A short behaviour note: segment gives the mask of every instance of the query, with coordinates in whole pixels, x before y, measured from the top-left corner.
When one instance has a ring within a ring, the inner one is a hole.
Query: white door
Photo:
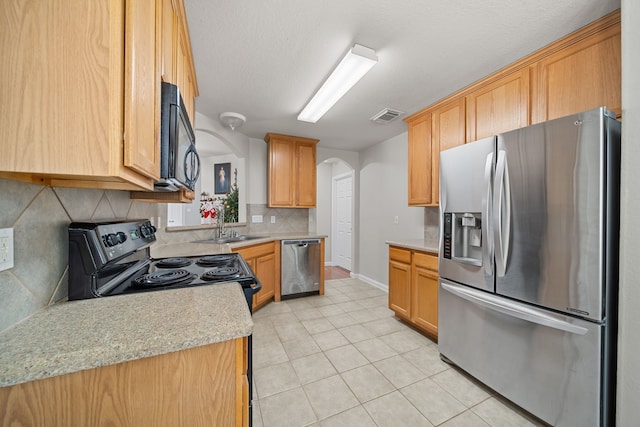
[[[351,271],[352,267],[352,216],[353,180],[352,174],[346,174],[334,178],[334,198],[335,214],[333,248],[333,258],[336,265]]]

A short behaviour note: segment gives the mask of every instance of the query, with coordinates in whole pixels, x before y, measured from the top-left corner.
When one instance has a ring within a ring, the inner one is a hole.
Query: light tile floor
[[[387,293],[355,278],[325,281],[325,295],[300,298],[269,304],[254,313],[253,357],[254,367],[254,402],[253,427],[313,427],[404,426],[482,427],[491,426],[540,426],[544,425],[458,370],[441,361],[436,344],[396,319],[387,306]]]

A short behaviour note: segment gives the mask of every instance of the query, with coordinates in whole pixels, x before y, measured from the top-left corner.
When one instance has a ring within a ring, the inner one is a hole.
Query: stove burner
[[[185,270],[180,269],[178,270],[174,270],[158,271],[143,275],[133,280],[133,286],[144,288],[172,285],[187,284],[194,280],[198,275],[192,274]]]
[[[219,254],[217,255],[204,256],[197,260],[197,264],[203,266],[219,266],[231,263],[235,259],[234,255]]]
[[[225,279],[237,278],[241,276],[239,268],[231,266],[227,266],[225,267],[220,267],[214,268],[205,272],[201,277],[202,280],[209,281],[213,281]]]
[[[176,268],[185,267],[191,264],[193,262],[186,258],[175,257],[173,258],[168,258],[162,259],[156,262],[155,266],[159,268]]]

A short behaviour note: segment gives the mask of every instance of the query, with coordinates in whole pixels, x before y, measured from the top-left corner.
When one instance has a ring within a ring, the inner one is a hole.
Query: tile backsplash
[[[131,200],[127,191],[58,188],[0,179],[0,228],[12,227],[14,231],[14,268],[0,272],[0,331],[17,323],[45,307],[67,297],[68,244],[67,228],[71,221],[152,218],[158,216],[158,210],[162,205]]]
[[[67,297],[68,263],[68,225],[73,221],[89,220],[93,221],[123,219],[166,219],[166,205],[130,200],[128,191],[59,188],[0,179],[0,228],[12,227],[14,231],[14,268],[0,272],[0,331],[5,330],[40,310]],[[235,228],[240,234],[267,233],[308,232],[308,209],[272,209],[264,205],[247,205],[247,225]],[[183,231],[167,232],[164,224],[156,224],[158,228],[158,244],[193,241],[213,237],[214,229],[210,228]],[[252,215],[262,215],[264,223],[250,223]],[[271,216],[276,216],[276,222],[271,224]]]

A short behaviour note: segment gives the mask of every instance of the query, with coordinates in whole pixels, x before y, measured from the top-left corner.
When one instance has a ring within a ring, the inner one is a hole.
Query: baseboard
[[[384,291],[388,293],[388,285],[386,285],[382,283],[368,277],[361,274],[357,274],[351,273],[351,277],[356,278],[375,287]]]

